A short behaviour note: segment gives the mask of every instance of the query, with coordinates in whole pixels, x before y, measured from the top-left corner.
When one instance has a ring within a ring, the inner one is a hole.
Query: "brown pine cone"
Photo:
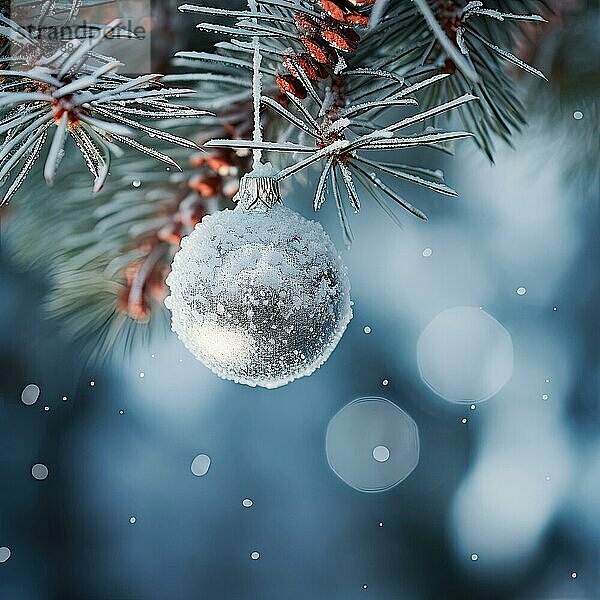
[[[190,230],[194,229],[197,224],[207,215],[207,213],[204,206],[196,206],[190,209],[186,209],[181,215],[180,219],[182,224],[186,226]]]
[[[275,101],[285,108],[289,106],[290,102],[288,96],[284,93],[280,93],[278,94],[277,94],[273,97]]]
[[[307,92],[302,82],[291,74],[283,75],[278,74],[276,77],[276,83],[283,94],[288,93],[299,99],[305,99],[307,96]]]
[[[314,81],[320,78],[322,79],[327,77],[327,72],[324,67],[311,58],[308,54],[302,53],[304,54],[285,55],[283,59],[283,65],[289,72],[292,75],[298,79],[300,79],[296,66],[296,63],[301,68],[308,78],[309,80]]]
[[[142,261],[138,260],[130,264],[125,268],[124,273],[126,282],[128,287],[132,286],[142,265]]]
[[[301,40],[313,59],[320,63],[325,65],[334,66],[337,62],[337,57],[335,52],[330,47],[316,39],[305,36],[301,36]]]
[[[343,52],[352,52],[357,49],[360,38],[354,31],[348,29],[343,31],[340,27],[335,26],[333,27],[327,27],[321,31],[321,37],[326,41],[334,48]]]
[[[321,5],[324,11],[334,19],[340,23],[362,27],[366,27],[369,22],[369,18],[355,10],[352,4],[344,0],[321,0]]]
[[[319,25],[316,20],[307,15],[300,13],[296,13],[294,16],[294,20],[297,27],[300,32],[306,34],[316,34],[319,30]]]
[[[219,195],[221,191],[222,179],[219,175],[212,176],[208,175],[198,175],[191,178],[188,183],[189,187],[198,193],[202,198],[210,198]]]
[[[346,25],[335,20],[328,16],[323,19],[323,27],[320,29],[331,29],[335,31],[338,31],[342,34],[348,37],[348,39],[352,41],[359,42],[361,38],[359,34],[350,26]]]
[[[369,17],[361,14],[357,12],[351,12],[346,15],[346,20],[343,22],[353,26],[366,28],[369,24]]]
[[[441,69],[441,73],[450,74],[454,74],[456,71],[456,66],[452,60],[448,58],[447,57]]]
[[[205,166],[211,169],[220,176],[234,175],[237,170],[231,155],[231,152],[227,150],[215,150],[217,151],[197,153],[190,158],[190,165],[195,168],[199,168]]]
[[[157,238],[161,241],[174,246],[179,246],[182,238],[182,229],[181,225],[174,223],[169,223],[161,228],[157,233]]]
[[[119,293],[117,305],[119,311],[127,315],[134,320],[141,322],[145,322],[149,319],[151,311],[149,304],[143,297],[135,300],[131,296],[131,288],[126,287]]]
[[[144,292],[159,302],[162,303],[168,294],[165,280],[170,270],[170,265],[161,264],[159,263],[152,271],[145,283]]]

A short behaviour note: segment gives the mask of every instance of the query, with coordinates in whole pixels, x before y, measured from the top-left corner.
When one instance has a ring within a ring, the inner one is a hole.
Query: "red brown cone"
[[[302,82],[291,74],[283,75],[278,74],[276,77],[276,82],[279,88],[282,93],[288,93],[299,99],[305,99],[307,96],[307,92]]]

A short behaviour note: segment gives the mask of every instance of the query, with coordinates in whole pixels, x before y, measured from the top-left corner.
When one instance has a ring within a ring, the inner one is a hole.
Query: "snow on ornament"
[[[308,220],[281,204],[277,182],[269,165],[261,165],[241,180],[237,207],[205,217],[182,243],[167,281],[171,294],[165,302],[172,314],[172,328],[192,354],[220,377],[251,386],[275,388],[312,373],[326,361],[337,345],[352,316],[347,273],[338,252],[319,223]]]

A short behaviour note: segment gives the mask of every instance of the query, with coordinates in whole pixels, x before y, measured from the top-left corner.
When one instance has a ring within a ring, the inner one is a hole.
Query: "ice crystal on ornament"
[[[182,243],[182,248],[175,258],[172,272],[166,280],[172,292],[166,303],[172,312],[172,328],[191,352],[218,376],[248,385],[275,388],[310,374],[324,363],[336,346],[352,316],[347,274],[337,251],[320,224],[306,219],[279,203],[268,210],[246,210],[241,201],[235,210],[226,210],[205,218]]]

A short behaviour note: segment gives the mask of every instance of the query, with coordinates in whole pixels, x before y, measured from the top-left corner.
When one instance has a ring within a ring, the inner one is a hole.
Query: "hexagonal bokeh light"
[[[419,435],[416,423],[409,415],[393,403],[383,398],[367,397],[355,400],[344,407],[332,418],[327,428],[326,441],[326,451],[329,464],[334,473],[347,484],[357,490],[364,492],[380,492],[388,490],[400,483],[415,469],[419,460]]]
[[[494,317],[478,307],[455,307],[443,311],[430,322],[420,335],[417,346],[417,360],[422,379],[436,394],[449,401],[459,403],[474,403],[484,401],[499,392],[513,374],[513,345],[511,335]]]

